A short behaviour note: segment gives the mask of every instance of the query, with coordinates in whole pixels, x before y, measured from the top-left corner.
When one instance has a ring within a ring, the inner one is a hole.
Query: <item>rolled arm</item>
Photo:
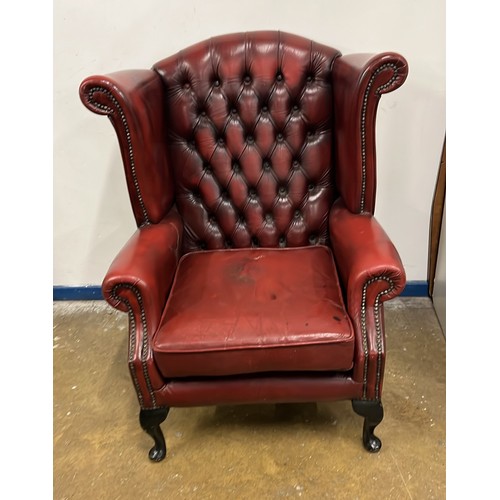
[[[141,408],[157,408],[155,392],[165,384],[154,362],[150,341],[158,327],[179,260],[182,237],[182,221],[176,211],[172,210],[161,222],[139,228],[122,249],[111,265],[102,285],[103,295],[111,306],[128,313],[130,326],[129,337],[129,368],[137,393]]]
[[[389,238],[375,218],[370,214],[353,214],[339,198],[331,209],[329,220],[331,243],[340,278],[346,295],[346,306],[354,327],[356,340],[355,362],[353,372],[353,379],[363,383],[363,398],[379,400],[381,396],[385,357],[385,339],[382,303],[400,294],[405,286],[405,272],[398,253]]]
[[[334,113],[336,176],[336,184],[347,207],[354,213],[361,213],[365,212],[373,214],[375,206],[376,174],[375,135],[375,125],[378,102],[382,94],[393,91],[403,84],[408,74],[408,65],[405,59],[399,54],[389,52],[376,55],[368,54],[355,54],[339,57],[333,65]]]
[[[180,252],[182,236],[182,222],[177,212],[173,211],[159,223],[138,228],[113,261],[103,281],[102,289],[104,297],[110,305],[127,313],[130,307],[140,315],[145,315],[148,331],[152,333],[157,329],[180,256]]]
[[[371,214],[353,214],[345,205],[340,198],[334,204],[329,215],[329,224],[332,247],[341,280],[345,288],[348,306],[357,307],[362,301],[364,288],[377,280],[385,281],[381,286],[385,289],[380,301],[386,301],[400,294],[404,288],[406,280],[404,268],[394,245],[376,219]]]
[[[129,194],[137,226],[159,222],[172,206],[174,195],[171,173],[168,167],[167,152],[165,144],[166,131],[163,101],[163,84],[158,74],[152,70],[128,70],[101,76],[92,76],[85,79],[80,86],[80,97],[84,105],[95,113],[108,116],[116,130],[124,165]]]

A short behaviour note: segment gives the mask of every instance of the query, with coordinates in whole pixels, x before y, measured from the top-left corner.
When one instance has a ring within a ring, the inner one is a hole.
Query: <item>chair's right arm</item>
[[[112,263],[102,285],[103,295],[110,305],[129,314],[129,367],[141,408],[157,408],[155,391],[163,386],[164,382],[155,365],[150,345],[151,339],[159,325],[180,256],[183,226],[181,219],[174,207],[174,184],[168,162],[166,143],[167,131],[165,118],[163,81],[154,70],[128,70],[101,76],[92,76],[85,79],[80,86],[80,97],[85,106],[95,113],[108,116],[116,131],[122,156],[131,203],[138,228]]]
[[[117,135],[124,165],[129,194],[137,226],[161,221],[172,206],[174,197],[173,184],[169,167],[165,142],[167,133],[165,118],[163,83],[160,76],[153,70],[126,70],[102,76],[92,76],[85,79],[80,86],[80,97],[85,107],[98,114],[107,115],[114,127]]]
[[[138,228],[113,261],[104,279],[102,287],[104,297],[113,307],[128,313],[130,326],[129,341],[129,367],[142,408],[156,408],[154,391],[162,387],[163,381],[153,361],[150,342],[159,325],[181,254],[181,247],[183,226],[179,214],[173,209],[161,222]]]

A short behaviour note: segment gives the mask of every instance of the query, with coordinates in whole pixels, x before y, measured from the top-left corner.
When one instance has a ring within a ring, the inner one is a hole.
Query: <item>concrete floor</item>
[[[384,445],[376,456],[365,452],[361,443],[362,418],[353,413],[350,402],[311,404],[208,407],[190,409],[173,408],[163,426],[169,454],[162,463],[151,463],[146,456],[153,440],[141,430],[138,421],[138,405],[127,367],[127,317],[102,302],[54,302],[54,444],[53,453],[54,499],[237,499],[278,499],[284,497],[355,499],[445,499],[445,340],[429,299],[399,298],[386,304],[387,356],[383,401],[386,416],[376,430]]]

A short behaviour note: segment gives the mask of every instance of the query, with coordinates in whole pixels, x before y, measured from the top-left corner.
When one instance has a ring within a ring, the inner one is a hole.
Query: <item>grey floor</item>
[[[387,356],[383,398],[385,417],[377,429],[384,448],[375,456],[364,451],[360,442],[362,419],[353,413],[349,402],[310,404],[230,406],[173,409],[162,426],[167,441],[168,457],[157,465],[146,458],[152,442],[138,424],[138,405],[127,368],[127,317],[102,302],[54,302],[53,412],[54,432],[53,463],[54,499],[141,499],[145,498],[192,499],[277,499],[285,497],[352,499],[445,499],[445,437],[445,341],[430,300],[423,298],[398,298],[386,304]]]

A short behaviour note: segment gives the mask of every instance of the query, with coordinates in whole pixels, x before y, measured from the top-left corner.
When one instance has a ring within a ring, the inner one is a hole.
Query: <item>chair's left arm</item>
[[[385,355],[385,341],[382,303],[397,296],[403,291],[406,280],[404,268],[397,251],[390,239],[373,215],[369,214],[354,214],[347,208],[342,200],[338,199],[332,207],[329,218],[329,224],[331,243],[340,278],[345,292],[347,309],[355,330],[356,344],[354,379],[363,383],[363,398],[368,399],[380,399]]]
[[[142,408],[156,408],[154,391],[162,386],[164,382],[155,365],[153,360],[150,342],[159,325],[172,283],[180,256],[183,226],[180,217],[174,208],[160,223],[138,228],[113,261],[104,279],[102,287],[104,297],[111,306],[128,313],[130,325],[129,338],[129,367]]]

